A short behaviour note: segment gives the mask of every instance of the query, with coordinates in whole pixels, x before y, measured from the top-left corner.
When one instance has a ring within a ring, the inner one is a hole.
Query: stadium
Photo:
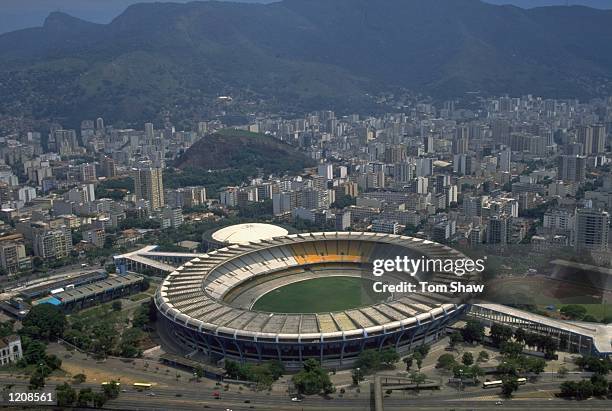
[[[236,244],[201,255],[172,272],[163,282],[155,297],[160,323],[175,342],[190,352],[202,352],[212,362],[224,359],[252,362],[279,360],[288,368],[300,368],[304,359],[315,358],[325,366],[338,368],[349,367],[363,350],[393,348],[402,354],[420,344],[432,341],[443,335],[446,326],[460,318],[468,308],[457,295],[449,293],[423,293],[375,295],[350,291],[351,295],[359,294],[357,301],[342,297],[350,287],[341,281],[360,281],[365,291],[372,272],[372,262],[377,259],[392,259],[398,256],[456,259],[465,258],[463,254],[446,246],[430,241],[397,235],[359,232],[327,232],[288,235],[247,243]],[[477,279],[475,275],[456,276],[452,273],[420,272],[414,277],[398,272],[387,279],[445,284],[460,281],[466,284],[472,283]],[[267,298],[269,307],[259,309],[259,302]],[[324,282],[332,280],[336,282],[335,287]],[[302,287],[286,293],[292,287]]]

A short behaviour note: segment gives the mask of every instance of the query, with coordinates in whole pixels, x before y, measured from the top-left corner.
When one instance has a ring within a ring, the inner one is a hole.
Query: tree
[[[359,356],[355,366],[360,369],[365,373],[374,372],[384,368],[391,368],[399,360],[399,356],[394,349],[385,349],[381,351],[371,349],[369,350],[364,350]]]
[[[103,387],[103,392],[106,398],[109,399],[114,399],[118,397],[119,395],[119,385],[116,381],[112,380],[109,384],[105,384]]]
[[[225,368],[227,376],[232,379],[239,379],[240,373],[241,373],[240,364],[234,361],[230,360],[226,360],[225,363]]]
[[[591,376],[590,381],[592,385],[592,391],[594,396],[607,396],[609,389],[609,385],[607,379],[603,375],[599,374],[595,374]]]
[[[45,359],[45,355],[46,345],[42,342],[38,340],[28,338],[24,338],[23,343],[24,343],[23,352],[23,358],[27,364],[39,364]]]
[[[75,390],[67,383],[62,384],[56,387],[56,393],[57,405],[61,407],[69,407],[73,405],[77,398],[77,394]]]
[[[422,366],[423,357],[421,353],[419,352],[415,352],[413,355],[414,360],[416,361],[417,367],[420,370]]]
[[[331,204],[331,207],[334,208],[342,209],[348,206],[357,204],[356,203],[356,199],[353,197],[349,195],[345,195],[338,198],[337,198],[335,202]]]
[[[155,305],[152,298],[148,300],[150,301],[144,303],[139,306],[135,312],[134,317],[132,323],[133,327],[138,328],[145,330],[149,328],[149,325],[155,322],[156,318],[156,310]]]
[[[580,381],[576,383],[575,388],[576,386],[575,396],[578,400],[582,400],[587,399],[593,396],[594,391],[593,389],[593,385],[590,381],[586,380],[588,381]]]
[[[427,356],[431,348],[431,346],[427,344],[425,344],[418,346],[414,351],[420,353],[423,359]]]
[[[546,366],[546,362],[543,358],[538,358],[524,357],[524,370],[538,375],[543,372]]]
[[[517,376],[518,374],[517,367],[515,363],[510,361],[504,361],[498,365],[497,368],[498,373],[505,375],[513,376]]]
[[[470,352],[465,352],[462,357],[462,363],[467,366],[471,366],[474,362],[474,358],[472,353]]]
[[[507,341],[513,336],[512,328],[504,325],[496,324],[492,324],[490,331],[490,336],[493,343],[496,347],[500,346],[502,342]]]
[[[393,366],[399,359],[400,358],[398,352],[393,349],[387,348],[389,349],[385,349],[380,352],[380,363],[386,367],[393,367]]]
[[[484,327],[479,321],[475,320],[468,320],[465,325],[461,331],[464,340],[468,342],[481,342],[484,337]]]
[[[365,373],[369,373],[369,372],[378,370],[380,367],[380,356],[377,350],[370,349],[365,351],[361,352],[356,362],[355,366],[361,369]]]
[[[93,396],[93,403],[94,407],[98,408],[102,408],[107,401],[107,397],[102,393],[94,393]]]
[[[480,351],[477,360],[477,362],[485,362],[489,360],[489,354],[485,351]]]
[[[32,307],[22,322],[23,327],[21,332],[34,339],[53,340],[62,337],[64,331],[66,327],[66,317],[60,308],[49,304],[40,304]]]
[[[44,263],[44,260],[41,258],[37,256],[35,256],[32,260],[32,261],[34,268],[39,268],[43,267]]]
[[[576,364],[581,368],[585,370],[593,372],[599,374],[606,375],[612,367],[612,363],[607,359],[603,359],[591,356],[584,356],[576,359]]]
[[[456,364],[455,357],[451,354],[442,354],[438,359],[437,361],[436,368],[440,368],[448,370],[451,370]]]
[[[353,385],[358,385],[359,383],[360,382],[364,380],[364,375],[360,368],[354,368],[351,373],[352,381]]]
[[[486,372],[477,365],[474,365],[470,367],[470,371],[474,378],[475,377],[484,376]]]
[[[299,393],[310,395],[322,392],[328,394],[335,390],[327,372],[321,368],[319,362],[313,359],[309,359],[304,362],[303,369],[293,377],[293,382]]]
[[[199,379],[203,377],[204,373],[203,367],[199,365],[194,368],[194,375],[199,382]]]
[[[449,345],[452,349],[453,348],[459,343],[463,342],[463,337],[461,333],[457,331],[456,331],[452,333],[449,338]]]
[[[115,235],[109,234],[107,234],[104,242],[103,248],[108,249],[112,249],[115,244],[116,240],[116,239]]]
[[[46,365],[51,371],[56,370],[61,368],[62,361],[55,355],[51,354],[53,355],[45,356],[44,361]]]
[[[5,322],[0,323],[0,338],[3,338],[13,334],[13,329],[15,321],[14,320],[10,320]]]
[[[506,341],[501,344],[500,351],[503,355],[511,357],[515,357],[519,355],[523,352],[523,344],[516,342],[508,341]]]
[[[511,397],[513,392],[518,390],[519,386],[518,381],[516,377],[507,377],[502,380],[502,391],[503,395],[507,397]]]
[[[413,364],[413,357],[411,356],[407,356],[409,357],[404,358],[403,361],[406,365],[406,371],[409,371]]]
[[[427,380],[427,378],[425,374],[418,372],[414,371],[412,372],[411,372],[409,377],[412,383],[417,385],[417,389],[420,383],[421,384]]]
[[[79,392],[77,400],[77,406],[80,407],[88,407],[89,403],[93,402],[94,398],[94,394],[91,388],[84,388],[79,391]]]
[[[29,389],[32,390],[37,390],[45,386],[45,376],[43,372],[38,368],[36,368],[32,373],[30,377],[29,384]]]
[[[143,337],[143,331],[139,328],[130,328],[125,331],[122,336],[119,346],[121,356],[129,358],[137,357],[141,355],[142,353],[141,349],[138,348],[139,342]]]
[[[576,395],[577,389],[577,382],[571,381],[565,381],[560,385],[561,395],[561,396],[566,397],[573,397]]]
[[[514,337],[516,341],[521,343],[525,342],[525,337],[526,333],[524,329],[520,328],[518,328],[514,333]]]

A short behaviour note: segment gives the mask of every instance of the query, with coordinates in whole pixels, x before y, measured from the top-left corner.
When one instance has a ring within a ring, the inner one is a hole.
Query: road
[[[127,386],[117,399],[108,402],[105,407],[110,409],[155,411],[172,409],[185,410],[208,408],[215,410],[276,410],[280,411],[307,410],[315,411],[322,410],[345,410],[363,411],[373,409],[368,389],[362,389],[361,394],[347,393],[341,398],[339,394],[334,394],[334,398],[326,399],[319,396],[311,396],[299,403],[292,403],[287,393],[241,391],[234,387],[229,391],[218,389],[221,399],[214,399],[212,394],[215,389],[199,387],[195,385],[178,385],[174,387],[157,387],[148,392],[139,392]],[[405,410],[410,403],[410,409],[492,409],[498,400],[498,390],[487,391],[480,389],[469,391],[446,393],[424,393],[418,396],[412,394],[394,395],[384,400],[385,410]],[[503,401],[503,407],[515,409],[537,408],[561,410],[566,409],[610,409],[610,402],[596,399],[580,402],[559,399],[552,397],[546,399],[536,398],[507,400]],[[522,394],[540,391],[554,391],[558,389],[558,382],[542,382],[522,386],[518,392]],[[13,391],[27,391],[27,381],[7,376],[0,375],[1,385],[14,384]],[[50,381],[43,391],[53,392],[59,381]],[[75,387],[99,389],[99,383],[85,383]]]

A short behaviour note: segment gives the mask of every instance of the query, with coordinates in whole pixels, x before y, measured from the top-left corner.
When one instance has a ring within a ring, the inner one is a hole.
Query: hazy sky
[[[494,4],[512,4],[521,7],[526,8],[556,5],[563,5],[567,4],[574,5],[583,5],[596,8],[608,9],[612,9],[612,0],[482,0]]]
[[[41,26],[47,16],[54,11],[61,11],[92,22],[105,23],[109,22],[132,4],[138,3],[162,1],[184,3],[194,0],[0,0],[0,33],[30,27]],[[275,0],[233,0],[241,2],[255,2],[268,3]]]
[[[0,0],[0,33],[30,27],[40,26],[49,13],[55,11],[61,11],[86,20],[101,23],[107,23],[119,14],[130,4],[156,1],[154,0]],[[532,7],[556,4],[565,4],[567,0],[485,0],[497,4],[514,4],[523,7]],[[581,4],[603,8],[612,8],[612,0],[569,0],[570,4]],[[276,0],[233,0],[243,2],[259,2],[268,3]],[[171,0],[175,2],[187,2],[190,0]]]

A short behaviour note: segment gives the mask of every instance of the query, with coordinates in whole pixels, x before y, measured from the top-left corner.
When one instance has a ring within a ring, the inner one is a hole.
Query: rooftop
[[[225,227],[213,233],[212,238],[216,241],[231,244],[245,244],[287,235],[288,231],[281,227],[272,224],[252,223],[248,223],[246,224],[241,224]]]

